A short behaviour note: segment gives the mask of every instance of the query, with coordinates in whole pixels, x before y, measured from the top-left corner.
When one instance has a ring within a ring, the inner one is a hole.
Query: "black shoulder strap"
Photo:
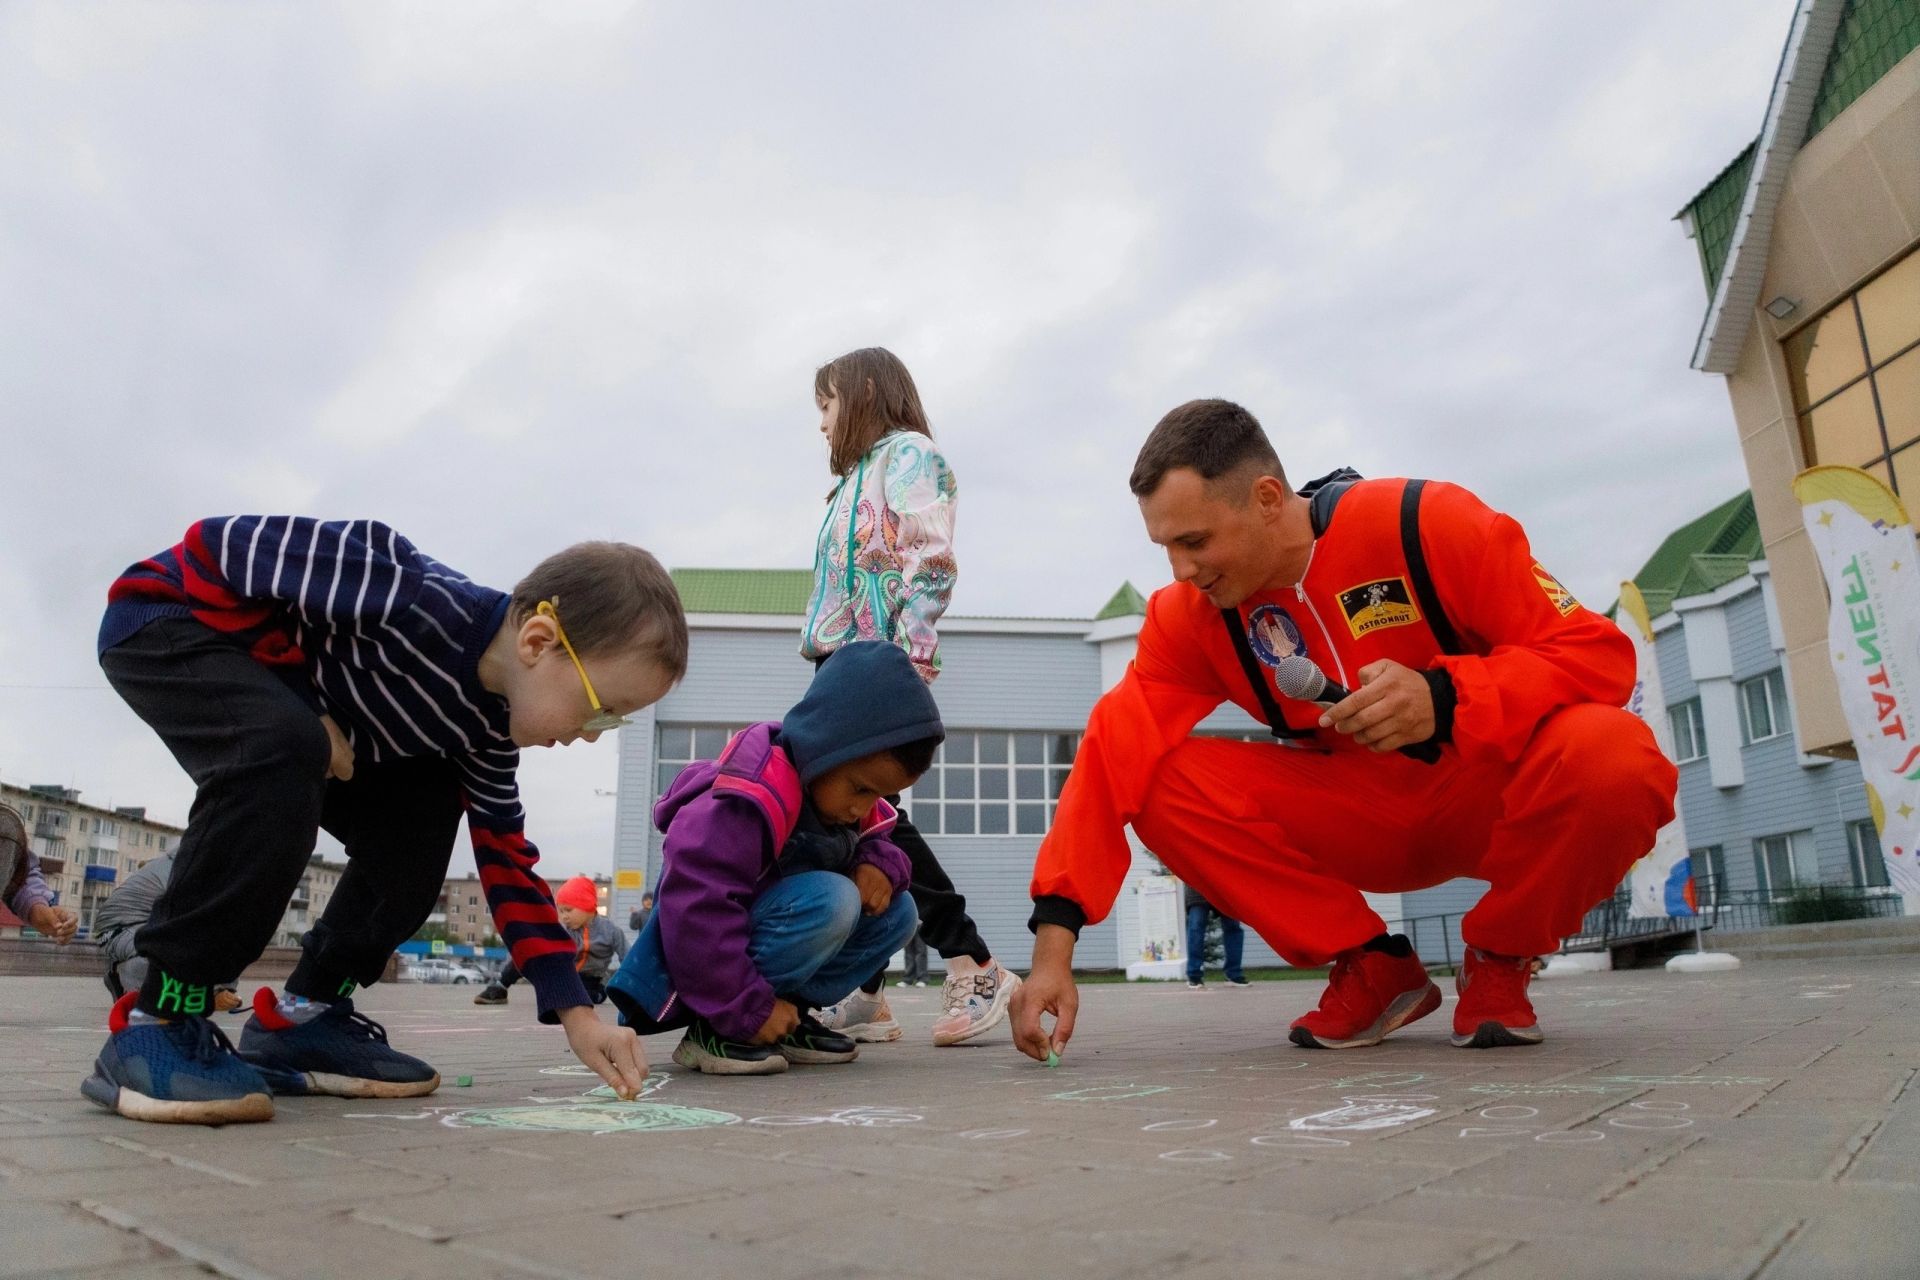
[[[1420,536],[1419,509],[1425,480],[1411,479],[1404,486],[1400,510],[1401,535],[1404,557],[1408,567],[1412,586],[1430,629],[1444,654],[1461,654],[1464,649],[1440,602],[1425,558]]]
[[[1271,733],[1278,739],[1310,738],[1316,736],[1313,729],[1295,729],[1289,726],[1251,648],[1240,613],[1236,608],[1222,608],[1220,614],[1232,640],[1241,666],[1261,705]]]

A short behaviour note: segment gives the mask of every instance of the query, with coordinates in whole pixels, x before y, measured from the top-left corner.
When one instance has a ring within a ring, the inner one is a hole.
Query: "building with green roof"
[[[1920,496],[1920,144],[1920,0],[1801,0],[1781,11],[1788,32],[1756,136],[1688,201],[1677,217],[1696,244],[1707,304],[1691,356],[1693,368],[1724,376],[1752,490],[1674,534],[1645,569],[1649,607],[1715,590],[1739,577],[1739,558],[1766,559],[1777,579],[1786,678],[1805,745],[1817,752],[1845,752],[1851,744],[1826,650],[1826,590],[1790,488],[1795,474],[1816,463],[1860,467],[1913,504]]]

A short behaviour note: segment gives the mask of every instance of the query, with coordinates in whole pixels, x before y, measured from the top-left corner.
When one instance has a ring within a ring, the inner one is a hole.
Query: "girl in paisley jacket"
[[[952,471],[935,442],[913,378],[900,360],[884,348],[865,348],[829,361],[814,374],[815,399],[835,481],[816,540],[813,590],[799,652],[818,665],[853,640],[881,640],[901,647],[923,679],[931,685],[941,670],[936,627],[950,600],[957,575],[953,536],[957,489]],[[941,1013],[933,1028],[935,1045],[957,1044],[976,1038],[1003,1022],[1018,977],[994,959],[946,873],[903,809],[892,837],[911,862],[910,892],[919,911],[922,937],[947,961]],[[902,1035],[882,991],[884,971],[820,1018],[824,1023],[860,1041],[888,1041]]]

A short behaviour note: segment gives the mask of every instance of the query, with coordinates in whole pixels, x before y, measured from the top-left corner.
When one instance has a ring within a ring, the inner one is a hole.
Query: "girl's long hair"
[[[932,437],[932,432],[913,379],[904,364],[887,349],[876,347],[853,350],[818,367],[815,378],[816,401],[824,401],[831,392],[840,402],[838,419],[830,440],[830,468],[835,476],[846,476],[879,439],[893,431],[906,430]]]

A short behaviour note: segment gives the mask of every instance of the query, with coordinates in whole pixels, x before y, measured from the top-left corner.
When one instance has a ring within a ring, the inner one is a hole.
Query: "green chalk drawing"
[[[525,1132],[565,1132],[594,1134],[678,1131],[735,1124],[741,1119],[733,1114],[701,1108],[649,1102],[609,1102],[593,1101],[469,1109],[442,1116],[441,1122],[450,1127],[483,1127]]]
[[[1050,1099],[1077,1101],[1101,1101],[1120,1100],[1147,1096],[1172,1091],[1170,1087],[1129,1083],[1112,1085],[1092,1086],[1049,1095]]]

